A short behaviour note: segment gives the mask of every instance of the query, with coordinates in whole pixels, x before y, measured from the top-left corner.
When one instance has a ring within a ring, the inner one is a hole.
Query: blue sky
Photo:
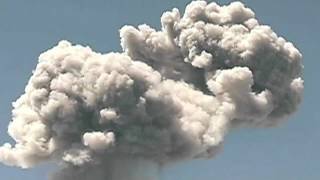
[[[293,42],[303,54],[305,67],[304,71],[305,89],[304,100],[298,112],[286,123],[278,128],[272,129],[243,129],[230,133],[226,138],[224,151],[214,159],[192,161],[165,168],[161,175],[163,180],[175,180],[179,179],[188,180],[277,180],[316,180],[320,179],[320,142],[320,112],[318,108],[320,84],[318,79],[320,72],[317,68],[320,64],[317,54],[320,50],[319,44],[320,40],[320,11],[320,0],[264,0],[244,0],[243,2],[255,11],[257,17],[261,23],[270,25],[278,34]],[[159,28],[160,24],[160,17],[163,11],[178,7],[181,11],[190,0],[177,0],[173,1],[165,0],[84,0],[0,0],[0,90],[0,142],[2,143],[10,140],[6,129],[11,117],[11,103],[21,94],[37,62],[37,58],[40,53],[56,44],[59,40],[66,39],[72,42],[91,46],[94,50],[99,52],[120,51],[119,35],[118,29],[126,24],[137,25],[143,23]],[[1,179],[20,180],[41,180],[45,179],[50,168],[49,166],[35,168],[31,170],[24,170],[0,165],[0,171]],[[226,0],[218,0],[218,4],[225,4],[232,1]]]

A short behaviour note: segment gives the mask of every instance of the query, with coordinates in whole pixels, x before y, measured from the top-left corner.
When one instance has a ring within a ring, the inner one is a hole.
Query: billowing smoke
[[[203,1],[190,2],[183,15],[176,9],[164,13],[161,19],[162,28],[158,31],[144,24],[137,27],[125,26],[120,30],[122,52],[104,54],[96,53],[89,48],[63,41],[56,46],[40,55],[38,64],[25,89],[25,93],[13,104],[13,117],[7,131],[17,143],[13,146],[7,143],[0,148],[0,161],[8,165],[29,168],[43,162],[55,162],[62,168],[49,178],[56,180],[69,180],[73,179],[86,180],[148,180],[157,179],[157,168],[169,163],[198,158],[210,158],[220,150],[227,132],[236,127],[268,127],[273,126],[284,120],[291,114],[296,111],[301,99],[303,88],[301,54],[291,43],[280,37],[268,26],[259,24],[253,11],[238,2],[223,6]]]

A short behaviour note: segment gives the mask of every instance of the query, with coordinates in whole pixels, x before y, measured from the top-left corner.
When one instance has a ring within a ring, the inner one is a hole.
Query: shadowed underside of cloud
[[[158,31],[144,24],[137,27],[125,26],[120,30],[121,42],[124,52],[103,54],[94,52],[90,48],[72,44],[63,40],[56,46],[40,55],[38,64],[25,89],[25,93],[13,104],[13,117],[7,131],[17,143],[13,146],[7,143],[0,148],[0,161],[8,165],[30,168],[42,162],[54,161],[61,166],[61,170],[49,178],[56,180],[145,180],[157,179],[157,169],[163,165],[188,159],[212,157],[220,150],[226,133],[231,129],[237,127],[268,127],[273,126],[284,120],[295,111],[301,100],[303,88],[301,54],[291,43],[276,35],[269,26],[259,24],[253,11],[247,8],[240,1],[224,6],[203,1],[194,1],[189,4],[182,16],[177,9],[164,13],[161,18],[162,28]]]

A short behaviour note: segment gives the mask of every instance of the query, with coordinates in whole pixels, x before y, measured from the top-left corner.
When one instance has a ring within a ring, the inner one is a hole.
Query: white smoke
[[[125,26],[120,30],[121,42],[124,52],[103,54],[93,52],[90,48],[72,44],[63,40],[55,47],[41,54],[36,68],[25,89],[25,93],[14,103],[13,116],[7,131],[17,143],[13,146],[5,143],[0,149],[0,161],[8,165],[29,168],[43,162],[53,161],[62,166],[61,170],[50,178],[56,180],[145,180],[157,179],[157,171],[160,166],[170,163],[187,159],[213,157],[221,148],[225,135],[231,128],[244,126],[255,127],[269,127],[277,124],[294,112],[301,100],[303,88],[301,54],[291,43],[276,35],[269,26],[259,24],[253,12],[238,1],[226,6],[220,6],[213,2],[194,1],[187,6],[183,16],[176,8],[161,17],[162,29],[158,31],[144,24],[137,27]]]

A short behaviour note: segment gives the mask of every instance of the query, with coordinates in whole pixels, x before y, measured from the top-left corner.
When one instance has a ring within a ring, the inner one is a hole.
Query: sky
[[[256,12],[256,16],[260,23],[270,25],[277,34],[294,43],[303,55],[305,88],[303,101],[298,112],[293,115],[290,120],[277,128],[271,129],[241,129],[231,132],[226,139],[224,149],[215,159],[190,161],[165,167],[161,173],[161,179],[166,180],[175,180],[179,179],[188,180],[268,180],[272,179],[291,180],[320,180],[319,154],[320,150],[320,112],[318,108],[320,84],[316,77],[320,77],[320,72],[317,68],[320,64],[316,54],[320,51],[318,31],[320,33],[320,0],[270,0],[266,1],[258,0],[243,0],[245,4]],[[12,102],[22,94],[25,86],[36,64],[39,54],[55,45],[58,41],[65,39],[72,42],[90,46],[94,51],[102,52],[121,51],[118,30],[125,24],[136,25],[145,23],[159,29],[161,13],[176,7],[183,11],[185,6],[190,1],[182,0],[171,1],[167,0],[71,0],[0,0],[0,97],[0,144],[11,140],[7,133],[7,126],[11,118]],[[41,180],[45,179],[52,166],[48,165],[37,167],[31,170],[24,170],[0,165],[0,171],[1,179],[20,180]],[[228,4],[230,0],[218,0],[218,4]]]

